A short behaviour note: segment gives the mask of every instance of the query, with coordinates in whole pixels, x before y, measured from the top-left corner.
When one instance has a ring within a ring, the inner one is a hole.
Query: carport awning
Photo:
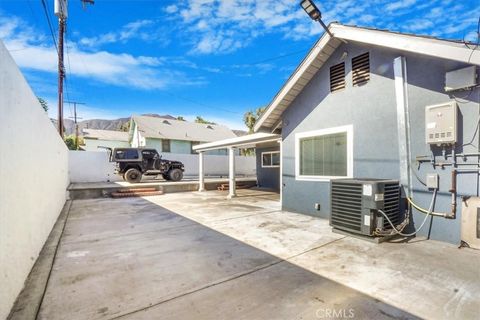
[[[234,138],[221,140],[197,145],[193,147],[193,150],[198,152],[221,149],[232,147],[241,147],[245,148],[250,147],[254,147],[256,144],[270,142],[278,141],[282,138],[279,134],[263,133],[256,133]]]

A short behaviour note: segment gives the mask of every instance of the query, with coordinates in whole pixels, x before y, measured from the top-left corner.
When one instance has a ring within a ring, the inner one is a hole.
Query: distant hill
[[[122,118],[110,120],[102,119],[94,119],[79,121],[79,132],[81,136],[84,128],[97,129],[106,130],[121,131],[122,126],[130,121],[130,117],[126,118]],[[69,119],[64,120],[65,131],[65,135],[70,135],[75,133],[75,124],[73,120]],[[173,120],[177,119],[176,117],[169,115],[150,114],[141,114],[144,116],[163,118]],[[242,136],[248,134],[246,131],[240,130],[231,130],[238,136]],[[56,126],[56,119],[51,119]]]
[[[130,121],[130,117],[126,118],[122,118],[109,120],[103,119],[93,119],[80,121],[78,122],[80,135],[82,131],[85,128],[107,130],[120,131],[122,126]],[[73,120],[69,119],[64,119],[65,133],[66,135],[70,135],[75,133],[75,124]],[[156,117],[170,119],[177,119],[170,115],[146,114],[141,114],[144,116]],[[56,126],[56,119],[52,119],[52,121]]]

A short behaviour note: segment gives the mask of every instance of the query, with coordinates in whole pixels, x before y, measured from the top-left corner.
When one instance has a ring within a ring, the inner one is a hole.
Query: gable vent
[[[361,85],[369,81],[370,77],[370,72],[369,53],[367,52],[352,59],[352,83],[354,86]]]
[[[334,92],[345,88],[345,63],[343,62],[341,63],[330,67],[330,92]]]

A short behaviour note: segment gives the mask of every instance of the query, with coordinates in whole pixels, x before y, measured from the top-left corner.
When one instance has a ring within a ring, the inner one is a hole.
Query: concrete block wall
[[[108,153],[104,151],[69,151],[69,173],[71,182],[97,182],[122,181],[121,177],[114,173],[114,163],[110,163],[108,159]],[[205,164],[205,174],[213,176],[228,176],[228,156],[214,155],[205,155],[204,166]],[[164,154],[165,159],[181,161],[185,166],[184,176],[198,176],[198,155],[190,154]],[[236,171],[237,175],[245,175],[252,176],[256,174],[256,161],[254,156],[236,156]]]
[[[25,281],[66,201],[66,189],[69,183],[68,170],[68,153],[65,145],[57,133],[53,125],[2,42],[0,40],[0,113],[2,121],[0,127],[0,282],[0,319],[6,318],[17,296],[22,289]]]

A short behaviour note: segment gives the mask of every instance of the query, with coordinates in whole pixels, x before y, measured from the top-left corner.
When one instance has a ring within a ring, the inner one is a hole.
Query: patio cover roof
[[[231,147],[245,147],[243,148],[254,146],[259,143],[264,143],[269,142],[278,141],[282,138],[279,134],[263,133],[256,133],[234,138],[221,140],[213,142],[206,143],[193,146],[193,150],[199,152],[226,148]]]

